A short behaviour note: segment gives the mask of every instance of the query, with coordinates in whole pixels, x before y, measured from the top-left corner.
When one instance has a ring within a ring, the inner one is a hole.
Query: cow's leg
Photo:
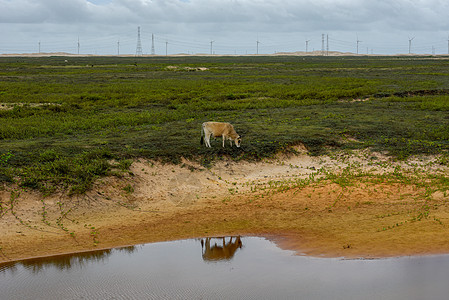
[[[223,139],[223,149],[225,146],[225,135],[224,134],[222,135]]]
[[[203,122],[202,129],[202,138],[206,147],[207,147],[207,131]],[[204,138],[203,136],[204,134]]]
[[[208,138],[209,143],[208,141],[209,147],[211,147],[211,143],[210,142],[212,136],[213,138],[213,133],[209,133],[209,140]]]
[[[210,142],[211,131],[210,133],[205,127],[204,133],[205,137],[205,141],[206,147],[211,147]]]
[[[210,238],[206,238],[205,247],[205,253],[210,252],[211,247],[210,246]]]
[[[210,147],[210,136],[211,135],[207,134],[205,136],[205,143],[206,147]]]

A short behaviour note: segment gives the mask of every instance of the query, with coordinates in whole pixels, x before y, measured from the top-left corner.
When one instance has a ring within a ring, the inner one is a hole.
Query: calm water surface
[[[242,239],[226,237],[223,245],[223,238],[191,240],[151,244],[132,247],[27,261],[4,265],[0,265],[0,299],[346,299],[449,299],[449,256],[411,257],[371,260],[348,260],[295,256],[293,252],[282,250],[266,239],[246,237]]]

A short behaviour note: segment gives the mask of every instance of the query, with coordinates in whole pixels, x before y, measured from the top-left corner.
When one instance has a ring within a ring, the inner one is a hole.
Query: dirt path
[[[209,170],[187,160],[181,165],[164,165],[144,160],[134,162],[129,173],[122,178],[107,178],[98,182],[92,191],[83,196],[69,197],[61,193],[46,198],[34,192],[10,187],[0,191],[1,207],[0,230],[0,262],[43,256],[152,242],[210,236],[235,235],[266,236],[276,241],[281,247],[295,250],[306,255],[355,258],[449,253],[449,197],[445,189],[426,177],[429,173],[443,179],[449,174],[447,167],[437,164],[437,158],[423,158],[406,162],[392,162],[378,154],[362,152],[356,154],[327,157],[310,157],[305,153],[258,163],[222,161]]]

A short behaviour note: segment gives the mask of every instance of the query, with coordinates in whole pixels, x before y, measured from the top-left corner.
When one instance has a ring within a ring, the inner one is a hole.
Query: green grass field
[[[36,188],[44,192],[51,192],[58,188],[68,189],[73,193],[83,193],[99,175],[118,174],[129,167],[131,159],[141,157],[177,163],[183,157],[196,159],[207,165],[225,155],[234,159],[262,159],[301,141],[315,155],[338,149],[351,149],[370,148],[377,151],[384,151],[401,160],[415,154],[445,154],[449,148],[449,59],[406,57],[280,57],[141,57],[137,58],[91,57],[0,58],[0,135],[0,182],[16,182],[22,186]],[[215,140],[211,149],[199,145],[201,122],[212,120],[231,122],[243,137],[242,148],[222,148],[220,140]],[[197,70],[200,66],[207,70]]]

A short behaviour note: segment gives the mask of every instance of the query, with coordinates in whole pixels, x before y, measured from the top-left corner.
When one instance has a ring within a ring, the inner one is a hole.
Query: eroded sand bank
[[[333,257],[377,257],[449,253],[449,197],[443,189],[433,188],[427,174],[433,174],[445,178],[448,173],[447,167],[438,163],[438,157],[422,157],[403,162],[394,162],[381,155],[366,151],[332,156],[311,157],[299,146],[297,155],[282,156],[262,162],[236,162],[224,159],[208,169],[188,160],[179,165],[170,165],[144,160],[134,161],[129,174],[120,178],[114,177],[101,179],[87,195],[69,197],[63,193],[45,197],[36,192],[9,186],[0,191],[2,207],[0,222],[0,263],[27,258],[161,241],[212,236],[235,235],[265,236],[276,241],[281,247],[296,250],[300,254]]]

